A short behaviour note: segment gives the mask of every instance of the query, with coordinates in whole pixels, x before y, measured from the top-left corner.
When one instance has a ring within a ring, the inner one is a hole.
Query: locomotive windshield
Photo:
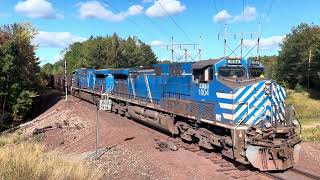
[[[254,77],[254,78],[263,76],[264,74],[264,69],[260,67],[259,68],[255,67],[251,67],[250,69],[249,67],[249,73],[250,77]]]
[[[242,67],[222,67],[220,68],[219,69],[219,75],[223,77],[236,78],[240,78],[245,76],[245,69]]]

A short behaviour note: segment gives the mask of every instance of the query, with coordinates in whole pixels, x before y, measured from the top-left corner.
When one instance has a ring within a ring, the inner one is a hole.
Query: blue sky
[[[91,1],[71,0],[0,0],[0,25],[18,22],[30,22],[39,32],[33,43],[38,45],[37,55],[41,60],[41,64],[55,62],[61,57],[60,52],[73,42],[84,40],[92,35],[110,35],[115,32],[124,38],[131,36],[136,36],[146,43],[151,44],[159,60],[171,58],[170,52],[165,48],[165,44],[170,44],[172,35],[175,43],[201,43],[202,59],[214,58],[223,56],[223,44],[222,35],[218,38],[218,34],[222,32],[225,23],[230,34],[228,42],[231,49],[235,48],[240,41],[239,35],[235,40],[233,33],[258,31],[258,24],[261,24],[261,54],[276,55],[279,48],[278,44],[282,41],[285,34],[291,31],[291,27],[303,22],[319,24],[320,18],[319,8],[320,0],[193,0],[96,0]],[[256,36],[245,35],[244,42],[246,49],[250,49],[255,44]],[[188,51],[191,57],[196,56],[196,51],[189,46]],[[177,47],[175,56],[180,57],[182,52]],[[245,55],[247,50],[243,50]]]

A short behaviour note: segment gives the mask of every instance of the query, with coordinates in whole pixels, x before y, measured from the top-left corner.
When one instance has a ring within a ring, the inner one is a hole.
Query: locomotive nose
[[[233,103],[234,107],[233,112],[233,118],[235,123],[238,124],[246,125],[250,127],[258,124],[269,128],[273,126],[275,122],[284,122],[285,118],[285,100],[286,96],[284,88],[272,81],[260,81],[260,82],[243,87],[237,90],[233,95],[234,99]]]

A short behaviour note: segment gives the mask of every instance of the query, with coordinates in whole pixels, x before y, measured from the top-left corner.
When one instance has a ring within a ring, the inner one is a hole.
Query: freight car
[[[210,150],[219,150],[225,156],[245,164],[250,164],[262,171],[285,170],[292,167],[298,161],[300,148],[299,129],[299,122],[295,117],[292,106],[286,106],[286,90],[274,81],[263,78],[264,68],[258,61],[224,57],[224,58],[206,60],[195,62],[164,64],[156,64],[150,68],[141,67],[122,69],[104,69],[100,70],[84,69],[77,70],[73,77],[72,93],[80,97],[84,94],[92,96],[94,101],[98,98],[107,100],[112,111],[170,132],[173,135],[191,143],[197,143],[200,147]]]

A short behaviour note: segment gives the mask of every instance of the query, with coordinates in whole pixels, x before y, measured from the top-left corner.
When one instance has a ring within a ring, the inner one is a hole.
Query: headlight
[[[267,129],[271,127],[273,125],[268,121],[264,123],[265,128],[267,128]]]
[[[292,122],[293,126],[298,126],[299,124],[300,123],[296,120],[293,120]]]

